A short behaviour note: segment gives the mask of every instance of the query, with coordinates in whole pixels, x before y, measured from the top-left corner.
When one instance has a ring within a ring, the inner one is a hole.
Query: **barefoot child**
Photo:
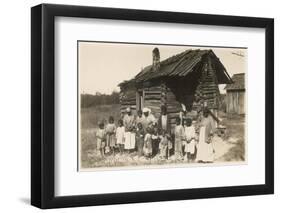
[[[97,145],[97,150],[100,151],[101,156],[104,156],[105,139],[106,141],[105,136],[104,123],[102,122],[100,123],[99,124],[99,128],[96,133]]]
[[[181,126],[181,121],[180,117],[177,117],[176,119],[175,136],[175,145],[174,149],[175,153],[175,158],[178,159],[182,159],[183,155],[182,150],[182,141],[184,138],[184,129],[182,125]]]
[[[125,133],[125,128],[123,124],[123,120],[121,118],[118,122],[118,126],[116,130],[116,139],[117,145],[119,149],[120,154],[123,154],[124,149]]]
[[[143,154],[144,141],[145,133],[143,127],[141,123],[137,123],[136,135],[136,139],[137,147],[138,157],[141,157]]]
[[[157,124],[153,124],[151,128],[152,128],[152,157],[153,157],[157,155],[159,151],[159,144],[160,140],[158,132],[158,128]]]
[[[162,134],[160,137],[159,149],[160,153],[160,158],[164,159],[167,158],[168,160],[169,156],[169,151],[172,146],[171,145],[170,137],[163,129]]]
[[[147,158],[151,158],[152,156],[152,135],[153,131],[149,126],[146,130],[147,132],[144,139],[144,146],[143,150],[144,154]]]
[[[189,118],[188,118],[184,120],[184,129],[185,135],[184,150],[186,154],[187,160],[189,162],[191,162],[194,158],[196,142],[195,140],[196,136],[195,131],[195,127],[192,123],[192,120]]]
[[[114,120],[113,116],[110,116],[109,119],[109,123],[107,124],[105,129],[106,133],[106,137],[107,141],[106,148],[105,152],[107,153],[111,152],[111,153],[115,154],[115,149],[114,149],[116,144],[115,143],[115,139],[116,125],[114,124]]]

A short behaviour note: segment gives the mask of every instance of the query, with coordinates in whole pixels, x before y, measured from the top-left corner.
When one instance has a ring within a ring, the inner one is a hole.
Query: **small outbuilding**
[[[197,110],[200,106],[205,105],[215,113],[217,112],[219,106],[220,96],[218,85],[232,83],[231,77],[228,74],[224,66],[212,50],[189,49],[183,52],[173,56],[160,62],[160,53],[158,48],[155,48],[152,52],[152,64],[146,67],[132,79],[119,84],[120,90],[120,95],[121,111],[124,111],[127,107],[131,107],[133,110],[137,110],[149,107],[157,118],[160,114],[161,106],[166,106],[169,115],[171,119],[171,125],[175,125],[175,119],[184,105],[186,109],[193,109]]]
[[[225,89],[226,91],[226,112],[232,114],[238,114],[240,115],[245,114],[245,73],[240,73],[238,74],[234,74],[232,78],[233,82],[234,83],[226,85]]]

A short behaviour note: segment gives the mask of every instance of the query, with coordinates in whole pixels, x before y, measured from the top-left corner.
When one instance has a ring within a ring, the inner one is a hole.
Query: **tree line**
[[[104,94],[97,92],[93,95],[94,94],[81,94],[81,98],[80,100],[81,106],[82,108],[86,108],[95,106],[104,105],[115,104],[119,104],[119,92],[114,91],[110,94]]]

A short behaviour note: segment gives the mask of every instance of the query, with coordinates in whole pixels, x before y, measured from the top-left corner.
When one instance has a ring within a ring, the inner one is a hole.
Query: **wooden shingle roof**
[[[225,89],[228,91],[233,90],[245,90],[245,73],[241,73],[237,74],[234,74],[232,78],[233,82],[234,83],[226,85]]]
[[[191,73],[198,64],[202,62],[203,57],[208,56],[210,57],[212,62],[216,69],[217,78],[219,84],[223,84],[232,83],[231,79],[223,65],[217,57],[212,50],[189,49],[185,51],[160,62],[160,66],[158,70],[154,70],[151,65],[146,67],[132,79],[128,81],[121,83],[120,85],[133,81],[136,83],[138,83],[163,77],[184,77]]]

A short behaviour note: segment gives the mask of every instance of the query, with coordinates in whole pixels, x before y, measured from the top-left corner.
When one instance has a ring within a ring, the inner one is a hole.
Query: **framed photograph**
[[[176,200],[269,194],[274,193],[274,20],[269,18],[246,17],[108,8],[43,4],[31,8],[31,84],[32,105],[31,174],[31,204],[40,208],[52,208]]]

